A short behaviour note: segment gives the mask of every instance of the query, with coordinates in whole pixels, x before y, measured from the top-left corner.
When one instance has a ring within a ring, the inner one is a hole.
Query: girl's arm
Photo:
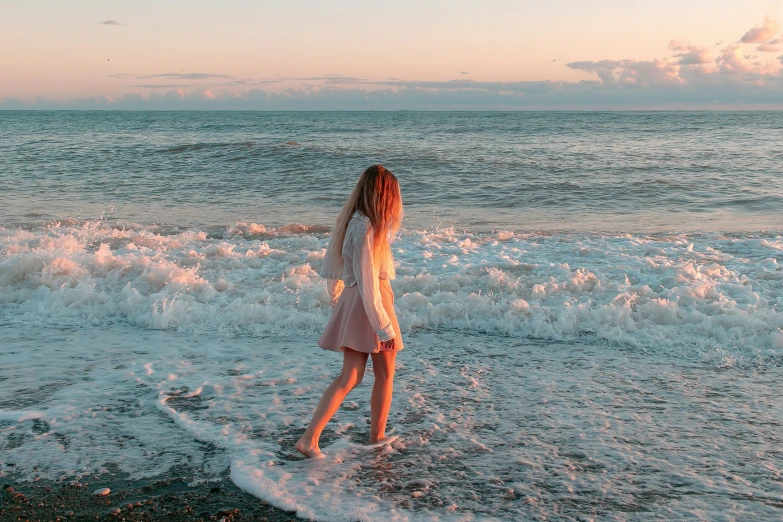
[[[373,258],[373,242],[374,232],[371,225],[366,224],[366,230],[360,230],[361,237],[355,238],[353,258],[354,272],[356,277],[366,314],[373,329],[381,342],[393,339],[396,335],[390,318],[383,306],[379,285],[379,270]]]

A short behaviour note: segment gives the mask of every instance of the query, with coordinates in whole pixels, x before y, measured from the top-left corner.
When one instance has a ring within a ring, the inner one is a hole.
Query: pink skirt
[[[370,323],[365,311],[358,285],[344,288],[333,311],[330,319],[323,333],[318,342],[318,346],[326,350],[341,351],[346,347],[365,353],[380,353],[380,342]],[[383,305],[392,322],[396,335],[394,339],[396,352],[404,348],[401,336],[399,326],[394,309],[394,297],[389,280],[380,279],[380,289]]]

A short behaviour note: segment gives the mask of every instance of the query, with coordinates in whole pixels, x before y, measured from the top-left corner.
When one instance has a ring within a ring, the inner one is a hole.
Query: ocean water
[[[208,481],[229,465],[234,482],[260,498],[315,520],[778,520],[783,514],[783,404],[780,391],[783,364],[783,112],[497,113],[246,113],[0,112],[0,422],[0,475],[60,477],[120,469],[136,476],[154,476],[186,461]],[[372,373],[351,395],[323,436],[324,460],[303,462],[292,450],[323,390],[340,369],[339,357],[314,347],[330,312],[324,281],[317,276],[335,214],[363,167],[380,161],[399,176],[406,208],[404,227],[393,246],[399,276],[392,284],[407,350],[401,352],[388,441],[376,446],[365,445]]]

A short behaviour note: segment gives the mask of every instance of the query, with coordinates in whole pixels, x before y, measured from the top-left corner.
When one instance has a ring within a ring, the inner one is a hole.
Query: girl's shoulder
[[[373,231],[373,229],[370,225],[370,221],[368,217],[356,211],[349,222],[348,230],[352,236],[356,239],[362,238]]]
[[[358,229],[367,230],[369,223],[369,218],[362,214],[356,211],[349,222],[349,227],[353,227]]]

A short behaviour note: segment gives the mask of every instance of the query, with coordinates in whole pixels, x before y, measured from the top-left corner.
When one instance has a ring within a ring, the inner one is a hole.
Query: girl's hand
[[[387,341],[380,341],[380,350],[383,351],[394,351],[395,347],[395,345],[394,338],[391,339]]]

